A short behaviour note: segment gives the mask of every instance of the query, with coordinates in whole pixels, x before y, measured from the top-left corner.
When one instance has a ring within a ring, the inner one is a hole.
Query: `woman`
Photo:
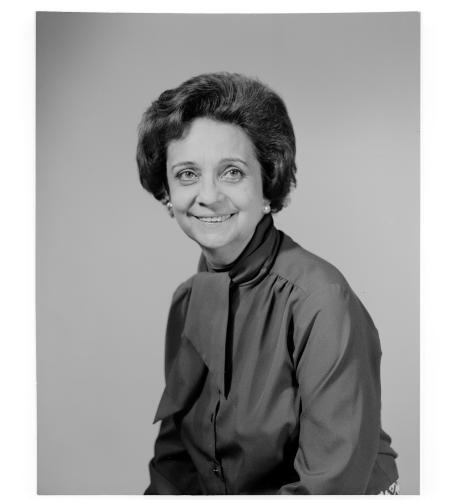
[[[147,110],[140,125],[137,158],[142,185],[163,203],[184,232],[202,248],[198,273],[177,288],[172,301],[167,327],[166,350],[166,386],[154,421],[162,421],[150,467],[151,482],[145,494],[366,494],[397,493],[396,455],[380,422],[380,346],[377,331],[368,313],[339,271],[327,262],[300,247],[292,239],[274,227],[272,214],[281,210],[295,181],[295,136],[283,100],[261,82],[237,74],[215,73],[196,76],[175,89],[165,91]]]

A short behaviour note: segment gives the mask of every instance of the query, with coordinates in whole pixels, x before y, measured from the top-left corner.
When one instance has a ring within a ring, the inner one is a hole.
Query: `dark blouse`
[[[198,273],[179,287],[173,297],[167,328],[166,349],[166,387],[154,421],[162,420],[150,469],[151,483],[144,494],[375,494],[387,489],[398,476],[389,436],[380,428],[380,345],[377,331],[368,313],[339,271],[327,262],[303,249],[273,225],[272,217],[268,214],[259,224],[249,245],[232,265],[218,272],[208,268],[202,257]]]

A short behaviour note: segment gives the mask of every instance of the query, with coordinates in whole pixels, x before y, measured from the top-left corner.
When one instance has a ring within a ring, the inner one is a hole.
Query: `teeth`
[[[205,217],[196,217],[201,221],[209,223],[218,223],[223,222],[227,220],[232,216],[230,215],[225,215],[225,216]]]

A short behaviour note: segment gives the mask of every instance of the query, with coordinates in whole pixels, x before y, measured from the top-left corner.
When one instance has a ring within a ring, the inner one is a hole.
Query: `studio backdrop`
[[[171,296],[177,285],[196,272],[199,252],[195,243],[187,239],[163,207],[139,183],[135,155],[138,125],[143,111],[164,90],[200,73],[225,70],[259,78],[279,93],[285,101],[295,129],[297,144],[298,185],[287,208],[275,216],[275,224],[309,251],[318,254],[340,269],[367,308],[379,330],[382,346],[382,426],[393,437],[393,448],[397,451],[402,493],[418,494],[419,490],[419,13],[236,15],[197,15],[59,13],[37,13],[37,177],[37,360],[38,404],[38,492],[44,494],[141,494],[148,484],[148,465],[158,427],[151,424],[164,386],[163,364],[165,327]]]

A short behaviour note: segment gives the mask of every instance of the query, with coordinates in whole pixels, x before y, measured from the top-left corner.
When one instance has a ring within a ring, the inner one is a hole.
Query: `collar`
[[[269,214],[263,217],[258,224],[250,241],[235,261],[227,266],[219,269],[214,269],[209,266],[203,254],[201,256],[198,267],[199,274],[205,272],[213,275],[227,273],[233,284],[240,285],[254,283],[264,278],[268,273],[276,257],[280,242],[280,234],[274,226],[273,217]]]

